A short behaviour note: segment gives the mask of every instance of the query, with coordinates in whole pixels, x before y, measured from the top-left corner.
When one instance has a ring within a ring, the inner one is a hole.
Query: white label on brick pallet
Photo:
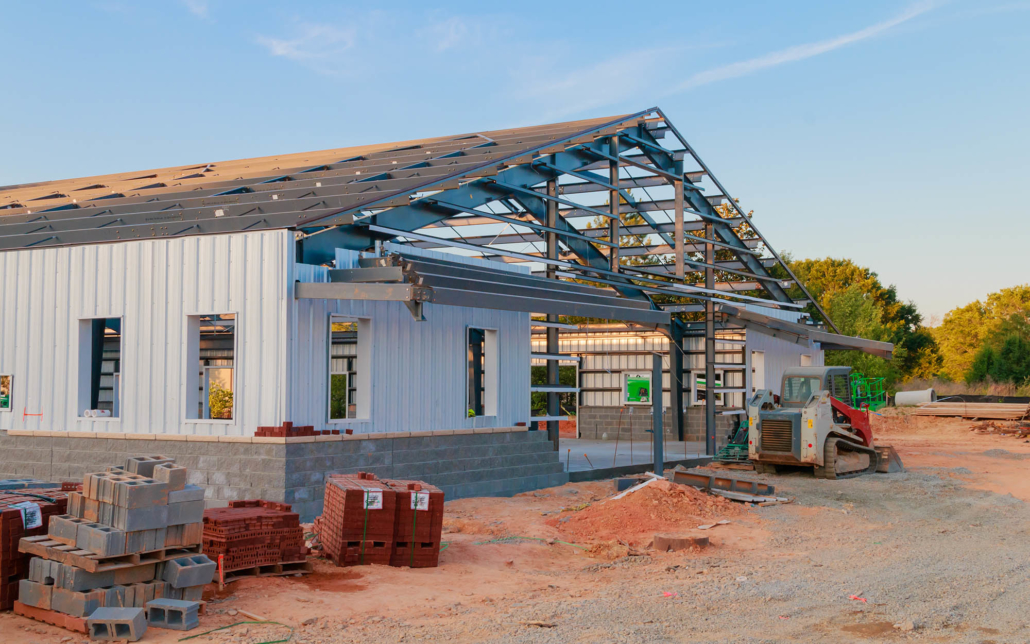
[[[413,491],[411,494],[411,509],[418,511],[427,511],[429,508],[429,492],[417,492]]]
[[[38,504],[31,502],[24,502],[8,506],[12,509],[17,509],[21,512],[21,516],[23,523],[25,529],[34,529],[42,526],[42,515]]]
[[[365,509],[370,510],[377,510],[383,508],[383,491],[379,489],[365,490],[364,499]]]

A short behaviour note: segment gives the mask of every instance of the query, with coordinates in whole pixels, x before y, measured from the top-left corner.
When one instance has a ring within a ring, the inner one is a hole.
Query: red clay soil
[[[720,519],[740,515],[746,511],[742,505],[721,497],[713,496],[691,487],[664,481],[656,481],[637,491],[618,499],[595,503],[581,510],[566,513],[545,523],[557,529],[563,539],[579,542],[619,541],[636,546],[646,546],[657,532],[681,532],[695,530],[698,525]]]
[[[570,419],[572,420],[560,421],[559,424],[559,436],[562,438],[577,438],[577,419]]]

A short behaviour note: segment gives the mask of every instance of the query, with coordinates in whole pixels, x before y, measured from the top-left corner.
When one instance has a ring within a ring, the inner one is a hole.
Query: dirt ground
[[[804,471],[770,476],[736,473],[775,484],[777,494],[795,498],[794,504],[751,508],[662,481],[615,501],[611,482],[573,484],[507,499],[477,498],[448,502],[440,568],[414,570],[375,566],[339,569],[318,560],[315,574],[299,578],[253,579],[235,583],[210,598],[207,615],[193,634],[247,620],[241,609],[285,626],[247,624],[199,637],[190,642],[255,643],[285,639],[302,644],[392,642],[958,642],[991,643],[1030,641],[1030,511],[1030,444],[1022,439],[970,433],[970,421],[916,417],[895,413],[873,418],[878,443],[895,445],[908,471],[839,481],[817,480]],[[0,642],[85,642],[83,637],[6,613],[0,616]],[[660,554],[649,547],[656,531],[711,537],[708,549]],[[144,642],[174,642],[184,633],[149,630]],[[697,526],[722,519],[730,522],[702,532]]]

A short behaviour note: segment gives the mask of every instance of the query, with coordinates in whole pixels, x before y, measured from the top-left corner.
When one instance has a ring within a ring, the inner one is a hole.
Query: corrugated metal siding
[[[606,391],[584,392],[581,397],[580,406],[621,406],[622,372],[627,371],[651,371],[652,357],[646,354],[619,355],[619,351],[668,351],[668,340],[664,335],[644,332],[586,334],[562,333],[559,352],[581,356],[580,370],[605,370],[601,373],[581,373],[581,385],[584,389],[597,388],[619,388],[621,391]],[[746,372],[729,371],[724,374],[724,387],[751,387],[751,351],[765,351],[765,384],[778,393],[780,379],[785,368],[800,365],[802,354],[811,355],[813,367],[823,365],[823,352],[813,343],[795,344],[754,331],[727,332],[719,331],[715,349],[736,352],[742,348],[738,345],[719,342],[718,338],[747,341],[743,358],[747,366]],[[704,356],[700,354],[685,355],[684,365],[689,391],[684,394],[690,405],[695,405],[693,373],[704,373]],[[780,319],[796,322],[801,318],[799,313],[749,305],[748,309]],[[684,339],[685,351],[704,351],[704,340],[700,337],[689,337]],[[728,394],[727,406],[742,407],[746,398],[745,394]],[[532,342],[532,352],[546,352],[546,341],[542,335],[536,335]],[[717,353],[717,361],[737,363],[743,359],[737,354]],[[669,387],[669,374],[664,374],[664,386]],[[533,360],[534,366],[547,364],[542,360]],[[665,392],[665,406],[669,404],[669,393]]]
[[[529,418],[530,347],[529,314],[447,306],[424,305],[425,322],[416,322],[404,305],[398,302],[306,300],[291,300],[290,360],[288,374],[290,397],[286,415],[296,424],[327,428],[327,344],[329,319],[331,314],[370,318],[372,335],[371,419],[333,423],[333,427],[350,427],[360,432],[420,431],[513,425]],[[500,357],[498,416],[467,419],[465,328],[471,326],[498,330]],[[289,282],[328,281],[327,268],[295,263]],[[359,253],[337,250],[337,268],[356,267]],[[468,263],[484,261],[437,253],[431,255]]]
[[[285,400],[282,376],[285,363],[286,261],[293,239],[286,230],[5,252],[0,253],[0,372],[14,375],[14,413],[0,413],[0,428],[139,433],[178,433],[212,435],[250,435],[257,426],[278,422]],[[235,419],[230,423],[195,423],[184,419],[185,376],[183,358],[187,315],[233,312],[238,314]],[[81,318],[120,317],[122,321],[120,419],[94,420],[78,418],[78,325]]]
[[[747,358],[750,366],[752,351],[763,351],[765,355],[764,361],[765,371],[765,387],[778,394],[783,373],[788,367],[801,366],[801,356],[805,354],[810,355],[812,360],[812,366],[822,366],[824,362],[824,355],[822,350],[817,347],[817,343],[807,342],[803,344],[796,344],[751,330],[747,332],[748,348]],[[751,373],[749,369],[747,388],[752,390]]]

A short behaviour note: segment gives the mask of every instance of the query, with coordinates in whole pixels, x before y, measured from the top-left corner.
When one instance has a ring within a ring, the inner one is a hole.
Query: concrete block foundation
[[[577,426],[580,439],[615,440],[617,435],[622,440],[628,439],[632,433],[634,440],[650,440],[652,425],[651,408],[644,406],[609,407],[605,406],[580,406],[577,415]],[[704,406],[694,406],[687,408],[684,414],[685,441],[704,441]],[[738,415],[716,415],[717,445],[725,445],[727,433],[738,426],[743,417]],[[663,415],[663,427],[666,432],[672,432],[672,416],[669,408],[665,408]]]
[[[193,437],[153,435],[123,438],[110,434],[87,436],[57,432],[0,431],[0,479],[30,477],[52,481],[81,481],[85,474],[124,464],[128,457],[143,454],[162,454],[188,470],[188,484],[202,486],[207,507],[226,505],[229,501],[256,498],[291,504],[305,522],[321,514],[326,475],[370,471],[383,478],[423,480],[444,490],[447,500],[475,496],[505,496],[567,483],[568,475],[544,432],[508,428],[502,429],[390,434],[383,437],[338,436],[303,439],[243,439],[235,437],[222,443],[218,437]]]

